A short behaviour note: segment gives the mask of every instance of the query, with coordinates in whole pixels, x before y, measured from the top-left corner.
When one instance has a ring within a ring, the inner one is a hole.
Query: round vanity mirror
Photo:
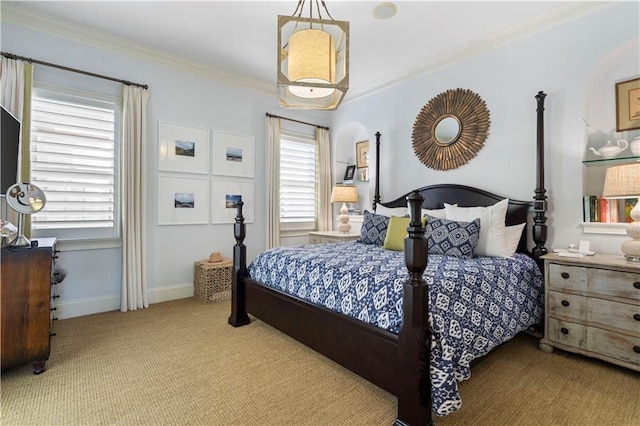
[[[429,101],[420,111],[413,126],[412,138],[414,151],[419,160],[428,167],[437,170],[448,170],[457,168],[471,160],[482,147],[489,131],[489,112],[483,100],[475,93],[466,89],[453,89],[441,93]]]
[[[43,209],[46,203],[46,198],[44,193],[38,186],[28,183],[18,183],[9,187],[6,192],[6,201],[8,206],[19,213],[18,218],[18,237],[9,244],[12,246],[28,247],[32,243],[24,236],[24,215],[36,213]]]
[[[435,124],[435,128],[433,132],[435,140],[435,142],[441,145],[448,145],[456,141],[460,134],[461,128],[459,120],[455,116],[451,115],[446,115],[439,120]]]

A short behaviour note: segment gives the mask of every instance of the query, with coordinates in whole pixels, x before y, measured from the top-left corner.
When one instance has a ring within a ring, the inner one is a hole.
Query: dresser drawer
[[[578,348],[584,349],[586,345],[586,340],[587,336],[586,331],[586,326],[567,321],[560,320],[555,318],[548,318],[547,331],[547,338],[551,341]]]
[[[589,298],[587,301],[587,321],[591,323],[597,323],[628,331],[640,337],[640,306],[616,302],[595,298]]]
[[[635,273],[623,272],[593,268],[586,269],[588,277],[588,290],[593,293],[623,298],[627,298],[640,301],[640,274]]]
[[[586,307],[587,305],[585,296],[567,294],[550,290],[548,294],[548,302],[546,308],[548,315],[557,315],[570,318],[582,320],[586,319]]]
[[[598,353],[620,360],[640,365],[640,338],[612,332],[593,327],[588,327],[587,332],[587,350]]]
[[[548,280],[549,288],[559,290],[570,290],[583,292],[587,290],[587,274],[586,269],[582,267],[572,266],[550,263],[549,265],[549,275]]]

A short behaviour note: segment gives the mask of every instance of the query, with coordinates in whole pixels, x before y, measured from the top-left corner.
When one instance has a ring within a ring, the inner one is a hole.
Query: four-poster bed
[[[307,291],[298,289],[292,296],[285,291],[290,285],[283,281],[268,286],[250,273],[246,260],[245,229],[241,200],[234,227],[234,267],[230,324],[236,327],[250,323],[249,313],[398,397],[397,425],[432,425],[431,413],[433,393],[432,384],[444,380],[434,370],[436,363],[441,362],[442,352],[449,353],[458,349],[448,345],[454,340],[450,335],[440,336],[440,315],[448,315],[449,311],[466,308],[442,307],[437,294],[430,294],[440,276],[440,263],[446,269],[449,262],[457,262],[468,269],[475,269],[472,259],[456,259],[430,254],[422,219],[424,209],[442,209],[447,204],[456,204],[461,207],[492,206],[504,198],[479,189],[458,185],[435,185],[423,187],[387,203],[380,203],[379,180],[376,175],[374,203],[390,208],[409,206],[410,216],[403,254],[399,252],[406,268],[402,280],[397,274],[394,284],[401,297],[386,313],[371,319],[364,309],[358,318],[338,312],[331,305],[323,306],[306,300],[301,296]],[[542,284],[539,256],[545,253],[546,225],[543,157],[544,153],[543,118],[544,92],[537,93],[537,186],[535,190],[533,237],[535,247],[531,253],[526,250],[527,232],[521,235],[514,257],[520,268],[528,262],[536,269],[517,273],[532,276],[531,280],[537,287],[530,291],[539,298]],[[507,226],[525,223],[533,203],[508,199],[505,220]],[[267,278],[273,271],[261,271],[261,267],[280,262],[279,267],[285,270],[288,261],[265,257],[252,262],[253,274]],[[303,248],[292,249],[298,275],[306,268],[302,261],[318,264],[318,259],[305,253]],[[496,277],[505,292],[520,292],[517,287],[526,285],[511,274],[509,278]],[[505,264],[511,261],[503,258],[490,265],[493,270],[508,270]],[[336,280],[340,281],[339,271],[346,270],[345,265],[337,265],[335,270],[322,270],[326,277],[335,272]],[[375,256],[386,266],[385,249],[375,246]],[[364,244],[353,242],[330,247],[334,252],[351,244]],[[379,155],[380,134],[376,133],[376,149]],[[397,257],[389,253],[389,263],[398,262]],[[396,326],[386,319],[398,315]],[[531,320],[529,312],[520,312],[520,316]],[[464,349],[462,358],[473,356]],[[511,326],[517,320],[504,318]],[[359,292],[353,299],[354,305],[361,296]],[[494,260],[484,257],[483,262],[488,264]],[[514,333],[523,329],[509,326]],[[437,339],[450,340],[446,345]],[[486,291],[499,293],[497,288]],[[466,335],[459,340],[471,339]],[[380,323],[389,324],[381,328]],[[445,400],[443,412],[447,410]]]

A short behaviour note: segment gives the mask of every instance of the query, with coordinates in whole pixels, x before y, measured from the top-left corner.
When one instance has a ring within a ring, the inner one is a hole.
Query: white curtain
[[[1,84],[0,103],[19,120],[22,120],[24,96],[24,62],[11,59],[2,56],[0,66],[0,80]]]
[[[276,117],[267,117],[267,145],[266,150],[267,200],[267,222],[266,249],[280,245],[280,195],[279,191],[280,179],[280,149],[281,127],[281,119]]]
[[[145,89],[128,85],[122,85],[123,109],[122,170],[122,272],[121,311],[134,310],[148,307],[147,271],[145,246],[147,242],[145,229],[146,223],[146,174],[147,130],[147,106],[150,93]]]
[[[322,128],[317,128],[316,135],[316,141],[318,156],[318,184],[317,189],[318,211],[318,231],[331,230],[333,226],[332,219],[332,207],[330,200],[332,187],[331,158],[331,152],[329,130]]]

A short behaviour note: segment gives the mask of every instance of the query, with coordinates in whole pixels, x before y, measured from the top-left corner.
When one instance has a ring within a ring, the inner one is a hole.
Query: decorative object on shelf
[[[623,198],[638,197],[640,201],[640,162],[613,166],[607,169],[605,179],[603,194],[603,198],[611,198],[618,199]],[[640,262],[640,202],[637,202],[635,206],[630,213],[633,222],[629,223],[627,227],[627,234],[633,239],[625,241],[622,245],[621,249],[628,261]]]
[[[209,171],[209,129],[160,121],[159,122],[158,132],[159,144],[159,159],[158,170],[163,171],[186,173],[196,173],[207,174]]]
[[[616,97],[616,129],[618,132],[636,129],[640,129],[640,78],[633,79],[616,83],[615,87]]]
[[[13,246],[26,247],[31,246],[31,242],[24,234],[24,225],[25,215],[37,213],[43,209],[46,203],[46,198],[44,192],[36,185],[29,183],[16,183],[8,188],[6,192],[6,197],[7,205],[18,213],[18,236],[8,245]]]
[[[368,182],[369,180],[369,176],[368,167],[367,167],[360,169],[360,180],[363,182]]]
[[[483,145],[489,131],[490,115],[485,103],[480,96],[469,90],[459,88],[441,93],[429,101],[421,110],[417,117],[413,126],[412,138],[414,151],[419,160],[428,167],[437,170],[449,170],[462,166],[475,157]]]
[[[346,181],[351,181],[354,179],[356,166],[354,165],[348,165],[346,168],[345,174],[343,180]]]
[[[589,147],[593,154],[604,159],[609,159],[616,158],[620,153],[626,149],[629,145],[627,141],[622,139],[614,143],[614,141],[610,140],[603,146],[597,150],[593,147]]]
[[[349,221],[348,209],[345,203],[354,203],[358,202],[357,188],[354,186],[334,186],[332,192],[330,201],[333,203],[342,203],[339,219],[338,230],[343,233],[348,233],[352,227]],[[355,168],[355,166],[351,166]]]
[[[640,136],[639,136],[630,141],[629,144],[629,148],[631,152],[634,156],[640,156]]]
[[[366,141],[356,142],[356,164],[357,168],[364,168],[368,167],[369,163],[369,142],[367,139]]]
[[[277,85],[279,105],[286,108],[327,110],[335,110],[341,102],[348,89],[349,77],[349,21],[335,21],[328,11],[325,1],[309,0],[308,5],[309,18],[302,17],[307,0],[300,0],[292,16],[278,15],[278,32]],[[329,18],[323,19],[320,3]]]

